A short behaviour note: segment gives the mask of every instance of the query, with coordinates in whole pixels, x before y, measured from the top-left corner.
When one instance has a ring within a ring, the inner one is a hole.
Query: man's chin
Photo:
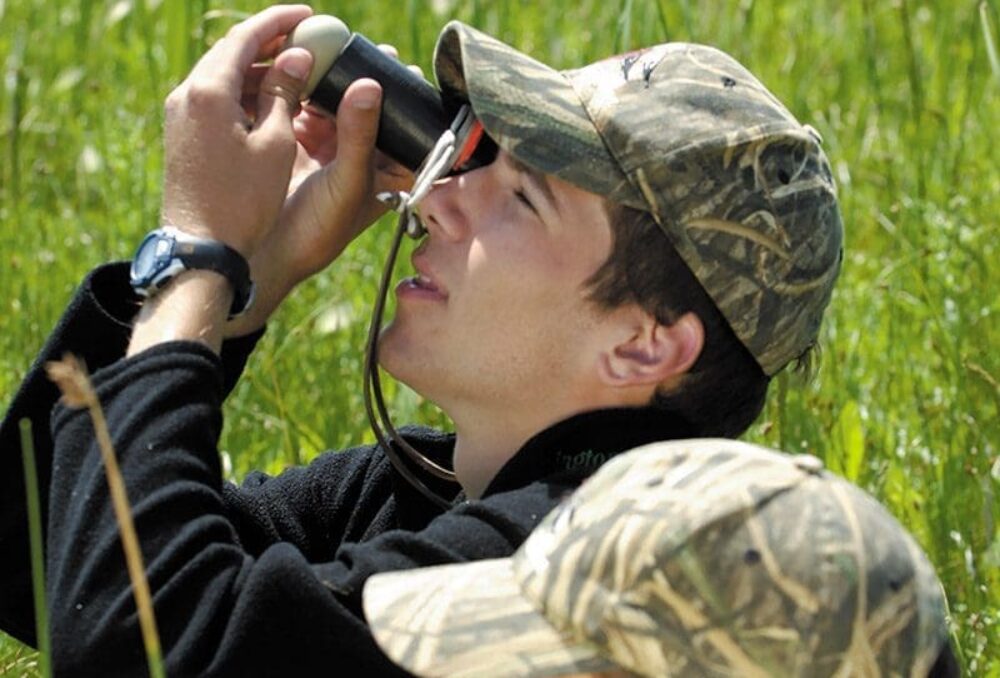
[[[406,369],[408,362],[403,354],[405,353],[402,346],[403,342],[398,326],[393,322],[382,330],[378,342],[378,361],[381,368],[396,380],[411,386],[407,378],[408,369]]]
[[[436,350],[432,350],[432,341],[424,335],[411,331],[409,324],[396,319],[383,329],[379,337],[378,350],[378,359],[380,367],[395,380],[405,385],[425,397],[430,397],[428,392],[441,378],[448,368],[440,364]]]

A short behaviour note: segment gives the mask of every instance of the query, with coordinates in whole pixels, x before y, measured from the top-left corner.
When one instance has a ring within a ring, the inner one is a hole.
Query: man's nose
[[[468,235],[469,227],[469,190],[467,174],[448,177],[437,181],[429,193],[420,203],[419,210],[421,220],[430,235],[449,241],[459,241]]]

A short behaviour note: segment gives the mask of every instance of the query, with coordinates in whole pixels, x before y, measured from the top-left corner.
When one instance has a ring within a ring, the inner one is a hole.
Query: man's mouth
[[[442,300],[447,298],[447,294],[434,279],[418,270],[415,275],[402,279],[396,291],[408,291],[422,297]]]
[[[418,273],[418,274],[409,278],[409,283],[414,286],[423,289],[435,292],[441,292],[437,286],[430,278]]]

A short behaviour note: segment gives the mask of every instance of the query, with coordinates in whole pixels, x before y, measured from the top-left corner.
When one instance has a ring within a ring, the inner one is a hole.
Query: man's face
[[[429,234],[411,257],[417,275],[398,284],[396,317],[380,341],[380,360],[389,372],[455,416],[461,408],[499,408],[514,417],[561,405],[589,385],[594,334],[604,316],[587,298],[585,282],[610,255],[612,236],[602,199],[556,178],[534,173],[502,151],[492,165],[439,182],[419,209]]]

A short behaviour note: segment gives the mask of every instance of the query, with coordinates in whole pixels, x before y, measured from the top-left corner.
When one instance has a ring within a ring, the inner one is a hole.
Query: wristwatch
[[[133,258],[130,273],[131,285],[137,294],[146,298],[152,297],[183,271],[195,269],[216,271],[228,279],[234,291],[234,300],[229,312],[229,318],[239,316],[251,306],[254,295],[254,287],[246,259],[238,252],[220,241],[189,235],[172,226],[165,226],[148,233],[139,246]]]

